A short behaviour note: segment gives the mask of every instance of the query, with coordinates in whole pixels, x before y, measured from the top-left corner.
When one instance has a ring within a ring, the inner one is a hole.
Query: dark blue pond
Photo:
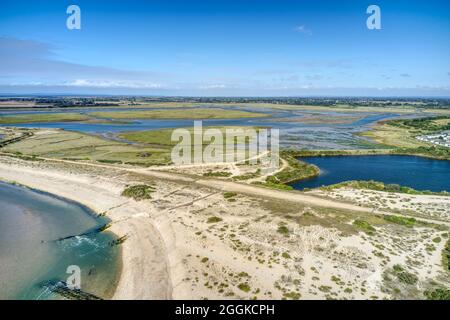
[[[442,191],[450,191],[450,161],[430,159],[416,156],[386,155],[372,155],[368,156],[340,156],[318,157],[303,157],[298,159],[317,166],[321,169],[321,174],[317,177],[301,181],[291,184],[295,189],[302,190],[305,188],[314,188],[351,180],[373,180],[383,182],[387,184],[397,184],[410,187],[419,190],[428,190],[437,192]]]

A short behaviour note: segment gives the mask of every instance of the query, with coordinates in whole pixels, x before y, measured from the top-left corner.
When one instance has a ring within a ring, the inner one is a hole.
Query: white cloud
[[[294,29],[294,31],[307,35],[312,35],[312,31],[308,29],[303,25],[299,25],[301,26],[296,26]]]
[[[125,81],[103,80],[76,79],[72,81],[62,84],[66,86],[83,87],[109,88],[123,88],[144,89],[151,89],[162,88],[163,86],[157,83],[141,82]]]
[[[199,86],[199,89],[203,90],[218,89],[224,89],[228,87],[224,84],[212,84],[210,85],[205,85]]]

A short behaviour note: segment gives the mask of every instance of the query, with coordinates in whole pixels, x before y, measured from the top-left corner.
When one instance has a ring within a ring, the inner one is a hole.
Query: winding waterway
[[[204,119],[203,126],[260,126],[276,128],[280,130],[280,146],[287,148],[324,149],[348,149],[371,148],[377,147],[371,141],[355,134],[368,130],[370,125],[378,121],[393,118],[399,115],[391,113],[350,112],[344,113],[339,113],[331,111],[316,111],[284,110],[265,108],[234,106],[229,106],[227,109],[264,113],[269,117],[259,118],[219,119]],[[105,118],[98,118],[104,123],[82,122],[51,122],[14,124],[13,126],[29,128],[54,128],[100,135],[108,139],[114,139],[120,132],[147,130],[152,130],[193,126],[193,120],[175,119],[139,119],[113,120]],[[7,116],[21,114],[45,114],[67,112],[86,114],[100,110],[96,108],[70,108],[51,111],[19,110],[0,110],[0,115]],[[101,111],[113,112],[118,111],[127,111],[150,110],[143,108],[102,108]]]

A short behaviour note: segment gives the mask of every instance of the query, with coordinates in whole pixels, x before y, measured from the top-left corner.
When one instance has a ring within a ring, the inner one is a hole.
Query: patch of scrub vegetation
[[[259,177],[261,173],[261,169],[258,169],[254,172],[252,172],[233,177],[234,180],[246,180],[255,178]]]
[[[285,221],[293,222],[302,227],[317,225],[324,227],[324,228],[337,229],[343,237],[357,234],[361,229],[351,223],[355,220],[363,220],[372,226],[376,227],[385,225],[388,223],[380,216],[372,215],[368,216],[352,211],[320,207],[306,207],[303,205],[296,203],[270,199],[259,203],[260,206],[266,210],[270,211],[274,217],[279,217],[283,219],[283,222],[278,225],[281,226],[286,225]]]
[[[413,285],[417,283],[418,279],[415,275],[406,271],[402,271],[397,273],[397,277],[399,281],[406,284]]]
[[[247,291],[248,293],[251,289],[248,283],[240,283],[238,286],[239,289],[247,293]]]
[[[148,199],[151,199],[151,193],[155,192],[155,188],[153,186],[147,185],[133,185],[135,186],[130,186],[124,189],[121,195],[132,198],[137,201]]]
[[[212,171],[210,170],[203,174],[204,177],[229,177],[233,174],[232,173],[224,171]]]
[[[312,177],[317,176],[320,172],[318,167],[298,160],[289,153],[289,151],[282,151],[279,156],[289,164],[286,168],[279,172],[273,175],[266,178],[266,183],[279,184],[285,184]]]
[[[406,271],[404,267],[398,264],[395,264],[392,269],[395,275],[400,282],[409,285],[415,285],[418,281],[418,280],[417,276],[407,271]]]
[[[424,283],[423,281],[419,281],[418,275],[409,270],[414,262],[406,260],[406,264],[396,264],[389,268],[385,269],[383,273],[383,286],[382,291],[386,293],[391,294],[393,299],[409,300],[413,299],[415,300],[424,298],[425,292],[419,290],[424,286],[428,292],[432,292],[440,286],[436,282],[432,281],[428,283]]]
[[[293,187],[282,183],[267,182],[263,182],[255,181],[257,182],[253,182],[253,184],[258,185],[269,188],[274,189],[289,191],[294,189]]]
[[[98,159],[97,161],[101,163],[112,164],[122,164],[123,162],[119,160],[103,159]]]
[[[234,197],[238,195],[237,194],[236,192],[224,192],[223,195],[225,199],[229,199]]]
[[[290,234],[290,230],[284,225],[280,225],[277,230],[277,232],[285,236],[288,236]]]
[[[207,223],[217,223],[222,221],[223,219],[219,217],[213,216],[212,216],[207,219]]]
[[[344,187],[358,189],[366,189],[370,190],[379,191],[399,193],[403,193],[413,195],[450,195],[450,193],[444,191],[442,192],[423,191],[419,191],[409,187],[401,186],[397,184],[384,184],[383,182],[373,181],[374,180],[364,181],[359,180],[355,181],[348,181],[335,184],[334,185],[324,186],[320,188],[321,190],[328,191]]]
[[[301,294],[297,292],[292,291],[290,292],[283,293],[283,298],[286,299],[299,300],[301,298]]]
[[[445,269],[449,274],[450,272],[450,241],[449,239],[446,243],[446,244],[442,253],[443,265]]]
[[[353,225],[367,233],[367,234],[372,235],[374,234],[376,230],[371,224],[364,220],[360,220],[358,219],[353,222]]]
[[[424,293],[425,297],[429,300],[450,300],[450,289],[440,288],[429,291],[425,291]]]
[[[399,216],[393,215],[385,215],[384,214],[383,219],[389,222],[401,225],[408,227],[412,227],[416,224],[417,220],[413,218]]]

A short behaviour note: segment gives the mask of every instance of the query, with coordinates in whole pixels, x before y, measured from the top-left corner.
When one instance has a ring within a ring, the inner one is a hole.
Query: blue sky
[[[379,1],[352,0],[336,1],[311,1],[217,0],[201,1],[111,0],[107,1],[85,0],[41,0],[37,1],[1,0],[0,5],[0,93],[142,94],[149,95],[240,96],[450,96],[450,2],[446,0],[409,1],[401,0]],[[382,30],[369,30],[366,26],[366,8],[374,3],[381,8]],[[81,8],[81,30],[67,30],[66,25],[66,8],[75,3]]]

